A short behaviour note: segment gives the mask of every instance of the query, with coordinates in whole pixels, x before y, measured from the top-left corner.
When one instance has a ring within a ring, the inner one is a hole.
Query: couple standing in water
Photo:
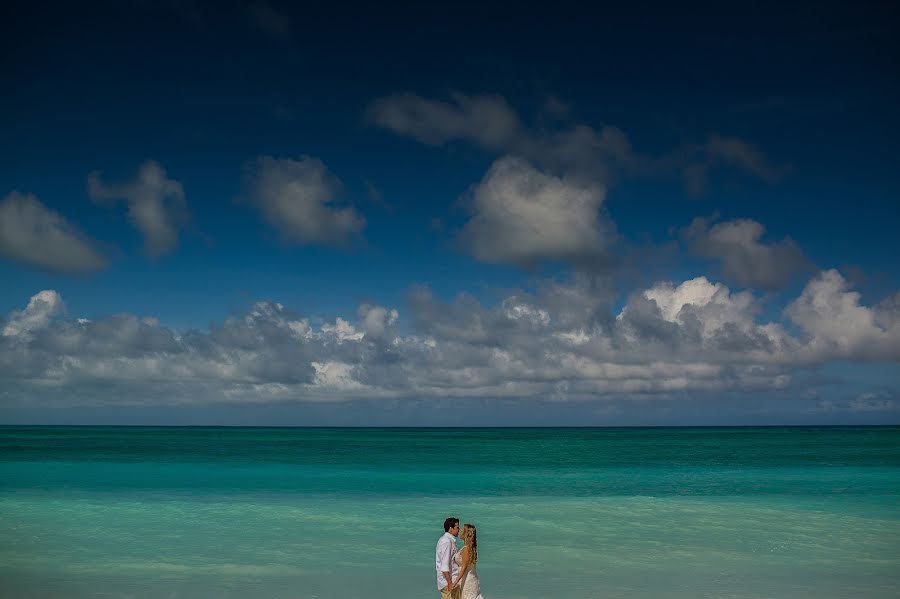
[[[444,521],[444,534],[439,538],[436,548],[436,564],[438,588],[442,599],[483,599],[481,592],[476,566],[478,556],[476,527],[472,524],[465,524],[460,532],[459,519],[451,517]],[[456,545],[457,537],[461,538],[465,545],[458,551]]]

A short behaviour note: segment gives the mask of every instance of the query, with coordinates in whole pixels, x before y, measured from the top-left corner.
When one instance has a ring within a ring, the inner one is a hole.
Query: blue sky
[[[889,7],[876,3],[757,4],[743,8],[708,5],[608,7],[590,13],[561,3],[544,12],[516,13],[501,4],[302,7],[280,2],[132,2],[90,4],[14,3],[3,20],[0,174],[0,421],[255,424],[673,424],[886,423],[900,421],[900,273],[896,264],[900,141],[897,22]]]

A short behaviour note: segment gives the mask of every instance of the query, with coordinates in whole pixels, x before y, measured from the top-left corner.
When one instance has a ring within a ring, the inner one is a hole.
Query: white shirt
[[[447,531],[438,540],[436,548],[436,560],[437,580],[438,590],[444,589],[448,584],[442,572],[449,572],[451,576],[451,580],[455,580],[459,572],[459,568],[454,558],[457,552],[456,543],[457,539]]]

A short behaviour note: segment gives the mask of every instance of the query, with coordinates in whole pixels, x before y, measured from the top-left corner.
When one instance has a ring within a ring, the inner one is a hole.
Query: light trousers
[[[446,587],[440,590],[441,595],[441,599],[460,599],[461,595],[461,587],[457,586],[453,591],[449,591],[449,587]]]

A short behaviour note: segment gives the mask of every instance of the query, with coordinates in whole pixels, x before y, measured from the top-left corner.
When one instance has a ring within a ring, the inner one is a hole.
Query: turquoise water
[[[0,427],[0,597],[180,597],[403,598],[436,597],[433,550],[447,514],[478,524],[479,570],[486,599],[563,598],[791,598],[900,597],[900,427],[561,429],[350,429],[89,427]]]

